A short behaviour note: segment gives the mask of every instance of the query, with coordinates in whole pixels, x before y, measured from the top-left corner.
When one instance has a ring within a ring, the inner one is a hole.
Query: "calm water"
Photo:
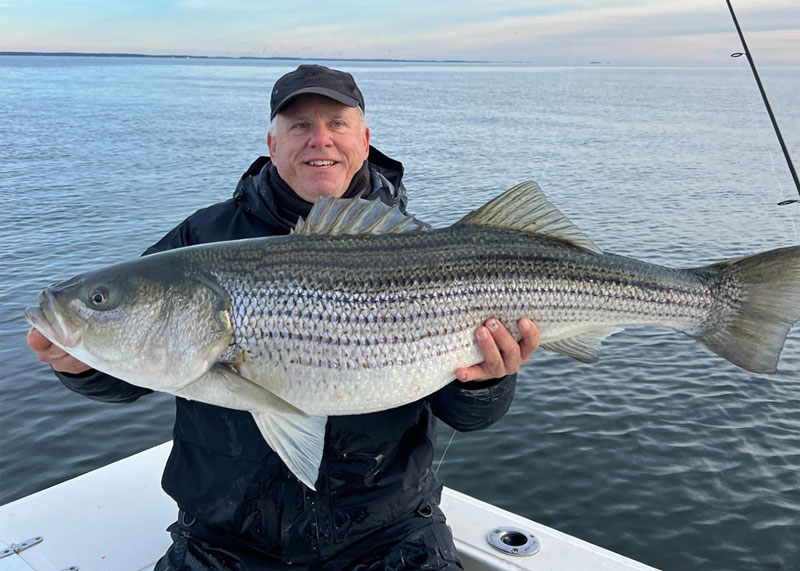
[[[242,171],[266,148],[268,89],[296,63],[92,58],[0,57],[0,245],[0,359],[5,366],[0,403],[0,502],[9,501],[169,439],[173,414],[171,398],[157,394],[128,406],[95,403],[66,391],[25,347],[22,311],[45,285],[91,268],[135,256],[195,209],[229,197]],[[604,249],[670,265],[692,266],[798,242],[798,206],[776,207],[795,192],[745,62],[733,61],[718,69],[566,68],[342,63],[364,90],[374,145],[405,163],[412,211],[436,225],[447,224],[521,180],[536,179],[551,199]],[[654,566],[682,570],[800,570],[800,331],[791,331],[777,376],[757,376],[740,371],[682,335],[661,329],[636,329],[607,340],[597,365],[584,365],[541,351],[523,371],[516,400],[506,418],[485,432],[456,435],[438,471],[445,484]],[[763,78],[790,149],[800,158],[800,69],[763,70]],[[441,428],[440,457],[453,432]]]

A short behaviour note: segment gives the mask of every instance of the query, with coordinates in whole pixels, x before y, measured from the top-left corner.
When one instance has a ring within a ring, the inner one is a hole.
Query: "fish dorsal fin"
[[[518,184],[478,209],[468,214],[458,222],[458,224],[479,226],[488,226],[525,232],[560,240],[602,255],[602,251],[588,237],[557,208],[548,201],[537,183],[530,181]]]
[[[299,220],[292,233],[300,235],[313,235],[376,234],[399,233],[430,229],[428,225],[421,222],[411,215],[402,213],[397,206],[389,206],[378,200],[367,200],[360,197],[347,199],[322,197],[316,201],[307,218]]]

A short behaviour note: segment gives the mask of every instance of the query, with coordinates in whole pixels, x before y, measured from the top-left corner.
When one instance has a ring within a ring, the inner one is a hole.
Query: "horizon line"
[[[714,68],[727,67],[719,63],[659,62],[632,62],[592,60],[581,63],[546,63],[527,60],[489,60],[467,59],[423,59],[401,58],[347,58],[284,56],[234,56],[212,55],[170,54],[152,54],[132,52],[91,52],[61,51],[53,52],[0,50],[0,56],[82,57],[181,59],[246,61],[296,61],[402,63],[426,63],[528,65],[547,67],[609,67],[650,68],[654,67],[673,68]],[[760,68],[775,69],[785,68],[796,69],[797,65],[787,64],[761,64]]]
[[[26,56],[91,57],[128,57],[161,58],[206,59],[253,60],[278,61],[282,60],[295,61],[354,61],[377,62],[407,62],[430,63],[534,63],[526,61],[478,60],[460,59],[421,59],[389,58],[342,58],[320,57],[270,56],[231,56],[176,54],[154,54],[119,52],[76,52],[72,51],[54,52],[24,51],[0,51],[0,56]]]

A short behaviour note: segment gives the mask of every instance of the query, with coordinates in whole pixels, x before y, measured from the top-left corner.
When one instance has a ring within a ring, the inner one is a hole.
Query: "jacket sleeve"
[[[127,403],[132,402],[145,395],[154,391],[133,385],[104,373],[94,370],[90,370],[80,375],[73,375],[54,371],[57,378],[70,390],[88,398],[99,401],[111,403]]]
[[[136,386],[102,372],[92,369],[83,373],[75,375],[54,371],[56,376],[66,388],[88,398],[99,401],[113,403],[128,403],[153,392],[153,390]],[[188,245],[189,230],[187,222],[185,221],[166,235],[158,242],[145,251],[145,255]]]
[[[499,420],[508,411],[515,393],[517,378],[516,374],[480,382],[465,383],[455,380],[427,398],[435,415],[454,429],[464,432],[484,429]]]

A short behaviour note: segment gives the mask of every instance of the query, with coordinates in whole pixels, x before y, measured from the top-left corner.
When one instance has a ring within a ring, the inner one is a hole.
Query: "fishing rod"
[[[751,68],[773,127],[784,155],[799,196],[800,194],[800,181],[778,125],[759,75],[754,61],[746,42],[742,31],[730,0],[726,0],[731,15],[736,29],[740,39],[746,56]],[[778,202],[778,205],[783,206],[794,203],[800,202],[797,198]],[[730,57],[740,57],[743,53],[737,52]]]

